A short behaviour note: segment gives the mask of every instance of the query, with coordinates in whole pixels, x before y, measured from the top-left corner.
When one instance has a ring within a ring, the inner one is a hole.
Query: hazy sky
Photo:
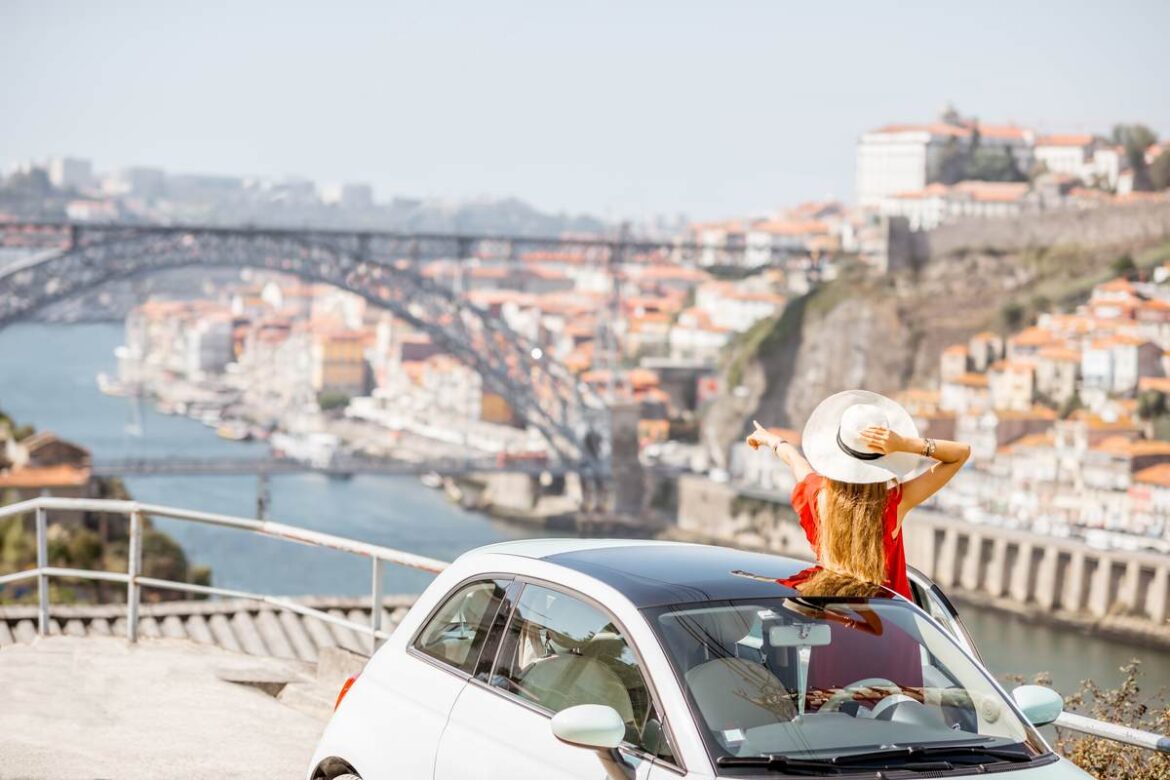
[[[380,199],[395,195],[438,197],[519,196],[546,210],[586,211],[611,218],[683,211],[698,218],[764,210],[827,194],[852,199],[854,143],[862,131],[889,121],[927,120],[947,101],[986,120],[1012,120],[1046,130],[1107,130],[1114,121],[1142,121],[1170,134],[1170,95],[1165,48],[1170,2],[1144,2],[795,2],[486,0],[466,2],[217,2],[0,0],[0,165],[65,153],[90,157],[100,170],[131,164],[157,165],[175,171],[370,181]]]

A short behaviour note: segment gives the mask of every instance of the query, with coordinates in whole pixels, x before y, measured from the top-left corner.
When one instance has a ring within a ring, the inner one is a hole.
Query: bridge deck
[[[4,693],[4,706],[0,708],[0,747],[4,777],[113,777],[124,778],[197,777],[220,778],[303,777],[337,689],[334,681],[317,680],[312,665],[303,662],[245,655],[183,640],[155,639],[132,645],[119,638],[55,636],[0,649],[0,688]]]

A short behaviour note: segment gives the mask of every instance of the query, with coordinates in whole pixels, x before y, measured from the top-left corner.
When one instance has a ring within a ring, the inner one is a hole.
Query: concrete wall
[[[1071,244],[1090,246],[1123,246],[1150,242],[1170,235],[1170,202],[1145,203],[1103,206],[1089,210],[1065,210],[1026,214],[1017,217],[986,219],[971,218],[946,224],[934,230],[916,235],[915,255],[934,259],[962,250],[979,250],[991,247],[1000,252],[1011,252],[1032,248]]]

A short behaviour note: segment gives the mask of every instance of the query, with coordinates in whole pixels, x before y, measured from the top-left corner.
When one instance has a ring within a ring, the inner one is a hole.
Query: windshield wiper
[[[835,775],[841,773],[841,769],[833,763],[832,759],[799,759],[778,755],[739,756],[722,756],[716,759],[716,764],[722,768],[760,768],[797,774],[822,775]]]
[[[913,759],[940,756],[953,757],[958,756],[986,757],[1013,762],[1026,762],[1031,760],[1031,756],[1027,752],[1012,748],[981,745],[969,744],[893,747],[888,749],[841,755],[828,760],[839,766],[866,762],[900,758]]]
[[[1010,748],[968,744],[947,745],[893,747],[888,749],[854,753],[824,758],[793,758],[777,754],[738,757],[724,755],[715,761],[722,768],[760,768],[794,774],[835,775],[851,772],[897,768],[912,771],[948,771],[954,768],[954,763],[941,758],[981,757],[1012,762],[1028,762],[1032,757],[1025,751]],[[923,761],[936,756],[939,760]]]
[[[755,768],[794,774],[823,775],[838,775],[891,768],[887,765],[867,766],[853,766],[846,762],[840,761],[838,757],[822,759],[806,759],[792,758],[780,755],[761,755],[744,757],[726,756],[718,758],[716,764],[722,768]],[[947,771],[953,769],[953,765],[946,761],[930,761],[922,762],[910,761],[897,764],[897,768],[913,771]]]

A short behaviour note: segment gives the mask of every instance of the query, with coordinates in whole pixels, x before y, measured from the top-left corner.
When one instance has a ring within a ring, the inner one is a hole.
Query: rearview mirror
[[[831,633],[829,624],[819,623],[804,623],[772,626],[769,630],[769,641],[772,646],[785,647],[808,647],[828,645],[831,641]]]
[[[611,749],[619,746],[625,735],[625,724],[618,712],[610,706],[590,704],[583,704],[570,707],[555,714],[551,721],[551,728],[555,737],[561,741],[573,745],[597,749]]]
[[[1044,726],[1052,723],[1059,717],[1063,710],[1063,700],[1060,694],[1048,687],[1036,685],[1023,685],[1012,689],[1012,697],[1030,723],[1035,726]]]

